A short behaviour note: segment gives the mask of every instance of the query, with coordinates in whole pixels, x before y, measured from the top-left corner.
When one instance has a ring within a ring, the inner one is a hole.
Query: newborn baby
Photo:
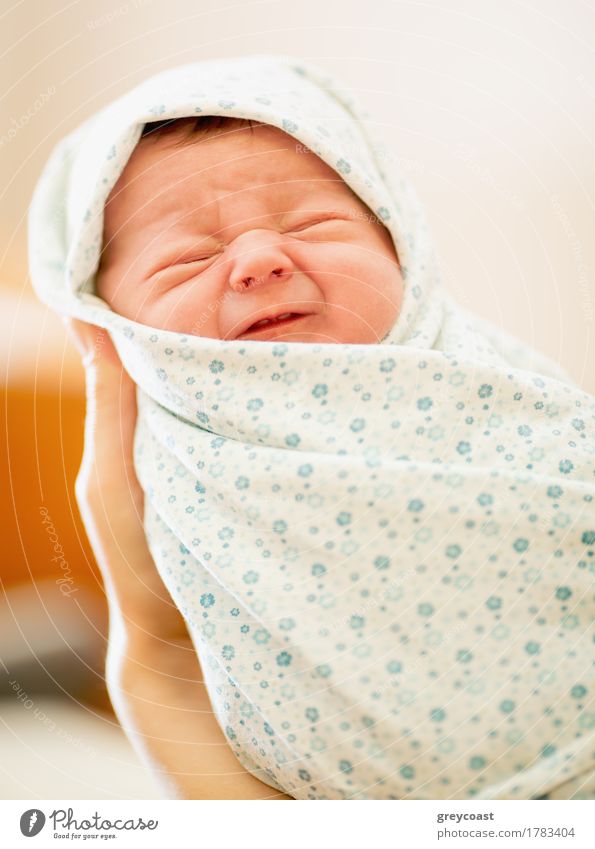
[[[99,294],[120,314],[153,327],[212,338],[304,342],[379,343],[395,323],[402,299],[403,283],[392,238],[382,223],[332,168],[286,133],[272,126],[241,119],[207,117],[146,125],[143,136],[106,202],[102,258],[96,283]]]
[[[390,151],[384,150],[344,87],[315,66],[284,57],[259,55],[194,63],[150,78],[60,142],[41,178],[31,208],[31,270],[37,293],[56,310],[107,328],[139,392],[133,463],[145,495],[143,525],[157,571],[186,622],[198,655],[213,711],[240,763],[261,780],[298,799],[462,799],[591,798],[595,793],[593,713],[587,712],[590,684],[586,662],[593,618],[590,564],[595,552],[592,399],[564,379],[553,365],[460,308],[441,288],[423,212]]]

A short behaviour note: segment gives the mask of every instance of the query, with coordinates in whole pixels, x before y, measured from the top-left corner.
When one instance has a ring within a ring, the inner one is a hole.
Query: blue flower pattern
[[[51,204],[65,206],[61,188],[44,176],[33,213],[33,281],[39,296],[58,310],[108,328],[139,390],[134,462],[145,494],[145,530],[158,570],[193,634],[215,715],[240,763],[272,787],[300,799],[591,798],[595,795],[593,679],[589,669],[595,564],[594,403],[547,360],[465,316],[441,289],[422,211],[394,162],[356,121],[353,101],[323,69],[275,56],[201,62],[164,72],[127,95],[131,124],[103,119],[90,136],[74,136],[55,153],[54,167],[72,168],[70,145],[80,144],[76,197],[66,198],[81,220],[76,243],[68,244]],[[399,253],[406,288],[401,313],[391,332],[377,345],[245,343],[186,336],[137,324],[113,313],[89,289],[100,255],[103,204],[139,138],[143,121],[200,113],[256,118],[279,127],[319,153],[388,227]]]

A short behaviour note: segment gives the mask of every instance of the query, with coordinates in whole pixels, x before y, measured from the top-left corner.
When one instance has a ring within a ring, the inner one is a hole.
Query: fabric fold
[[[56,146],[36,189],[30,213],[31,276],[38,296],[52,308],[107,328],[139,392],[134,464],[146,497],[145,528],[157,569],[191,631],[216,716],[241,764],[271,786],[300,799],[527,798],[569,785],[582,798],[574,778],[593,765],[595,734],[591,673],[595,534],[594,493],[595,403],[546,358],[461,309],[441,287],[424,215],[394,156],[366,124],[366,114],[339,82],[317,66],[285,56],[261,55],[189,64],[152,77],[92,118]],[[149,327],[114,313],[94,292],[94,279],[101,253],[104,203],[149,121],[203,114],[252,118],[271,124],[299,140],[334,168],[391,232],[406,284],[401,312],[388,336],[378,345],[222,341]]]

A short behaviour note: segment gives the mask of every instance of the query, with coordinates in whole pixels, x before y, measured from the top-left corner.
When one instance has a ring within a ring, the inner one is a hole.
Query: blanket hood
[[[134,465],[145,494],[145,531],[157,569],[193,635],[216,716],[240,762],[258,777],[298,798],[529,798],[578,779],[578,792],[595,793],[593,714],[584,710],[588,688],[585,659],[593,620],[591,562],[595,550],[593,400],[569,384],[555,365],[460,309],[439,286],[430,238],[419,205],[392,155],[361,120],[366,114],[336,80],[313,64],[281,56],[259,55],[189,64],[156,75],[107,107],[57,145],[37,185],[30,213],[30,270],[37,294],[53,309],[108,328],[126,368],[139,386]],[[379,345],[284,344],[184,336],[119,317],[93,290],[102,243],[103,205],[148,122],[200,114],[251,118],[276,126],[309,147],[336,171],[388,228],[399,256],[405,285],[402,309],[389,335]]]
[[[361,120],[368,114],[328,73],[314,65],[281,56],[263,54],[224,60],[207,60],[168,70],[152,77],[117,99],[59,142],[52,153],[35,191],[30,214],[30,261],[32,281],[38,296],[54,309],[102,324],[118,322],[100,314],[108,306],[92,292],[102,244],[103,212],[105,201],[134,149],[146,122],[202,115],[216,115],[255,119],[275,126],[298,139],[336,171],[382,221],[391,233],[402,267],[405,284],[403,309],[387,341],[402,344],[421,335],[427,345],[434,341],[440,322],[427,316],[437,282],[435,266],[422,210],[412,189],[399,172],[397,160]]]

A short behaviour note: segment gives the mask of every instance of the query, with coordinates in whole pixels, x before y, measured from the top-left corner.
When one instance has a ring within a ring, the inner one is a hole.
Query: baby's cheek
[[[377,247],[375,251],[367,252],[367,257],[359,268],[359,278],[361,282],[357,296],[361,311],[361,315],[372,329],[376,338],[379,342],[394,325],[400,313],[403,299],[403,279],[394,254],[387,250],[380,252]]]
[[[222,299],[201,281],[194,280],[175,287],[159,298],[158,317],[160,324],[156,326],[177,332],[219,339],[218,315]]]

